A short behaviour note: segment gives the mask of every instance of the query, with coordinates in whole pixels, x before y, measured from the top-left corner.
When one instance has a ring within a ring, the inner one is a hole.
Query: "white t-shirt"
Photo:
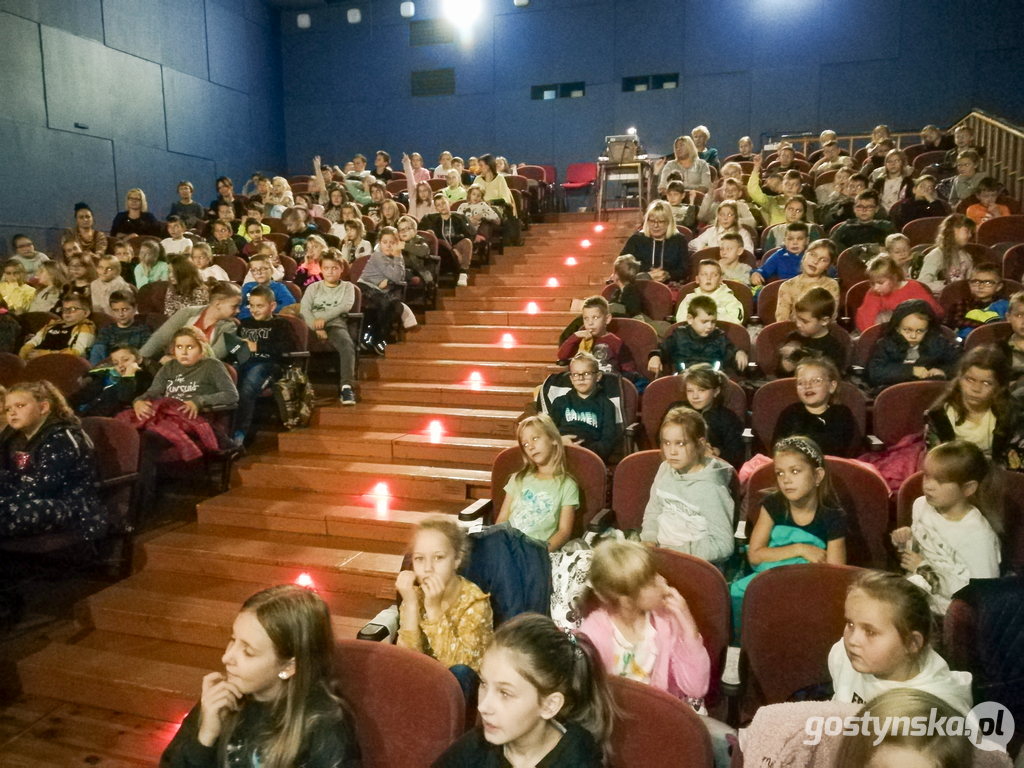
[[[635,644],[628,642],[613,621],[611,623],[613,630],[613,642],[614,674],[646,684],[650,684],[652,673],[657,659],[656,630],[649,614],[645,623],[643,638]]]
[[[169,256],[188,253],[190,252],[193,244],[189,238],[183,237],[177,240],[168,237],[162,240],[160,244],[164,247],[165,254]]]
[[[230,282],[230,278],[224,269],[215,264],[211,264],[211,265],[199,271],[201,279],[205,282],[212,279],[217,281],[226,282]]]
[[[943,658],[930,647],[925,653],[922,668],[916,676],[907,681],[892,681],[880,679],[873,675],[857,672],[853,667],[845,650],[844,643],[840,638],[829,651],[828,665],[834,688],[833,701],[851,703],[865,703],[888,691],[900,688],[910,688],[931,693],[959,711],[966,713],[972,706],[971,673],[963,671],[951,671]]]

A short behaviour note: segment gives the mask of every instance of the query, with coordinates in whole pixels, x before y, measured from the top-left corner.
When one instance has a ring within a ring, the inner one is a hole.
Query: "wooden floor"
[[[427,514],[452,513],[489,494],[490,465],[501,450],[514,444],[514,421],[552,366],[559,332],[572,317],[571,300],[600,292],[623,239],[634,224],[635,214],[595,232],[592,218],[533,226],[523,247],[511,248],[471,276],[470,285],[449,293],[403,343],[390,346],[386,358],[362,361],[357,407],[320,407],[311,428],[282,434],[275,448],[241,461],[229,492],[201,502],[192,520],[139,542],[133,576],[81,599],[69,630],[17,657],[21,697],[0,710],[0,766],[152,766],[199,693],[202,675],[218,667],[236,608],[252,591],[308,573],[331,608],[336,635],[350,638],[376,611],[394,600],[394,580],[411,527]],[[441,444],[430,440],[428,426],[434,418],[444,423]],[[388,485],[385,499],[375,494],[380,483]],[[575,267],[564,264],[568,255],[576,256]]]

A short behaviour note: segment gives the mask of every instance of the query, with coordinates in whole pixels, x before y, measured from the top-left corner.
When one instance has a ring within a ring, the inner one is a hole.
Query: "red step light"
[[[510,333],[503,333],[501,340],[502,347],[505,349],[511,349],[515,347],[516,343],[514,336]]]
[[[549,277],[545,285],[550,288],[555,288],[559,287],[559,280],[555,277]]]
[[[468,383],[471,390],[478,391],[482,388],[484,382],[482,375],[479,371],[472,371],[469,376]]]
[[[432,420],[429,424],[427,431],[431,443],[436,444],[441,442],[444,431],[442,424],[439,420]]]
[[[585,248],[589,248],[592,244],[590,240],[588,239],[583,239],[580,243],[580,247]]]
[[[526,313],[533,315],[537,314],[539,312],[539,308],[536,302],[531,301],[527,304],[525,309]]]
[[[314,588],[314,582],[311,576],[308,572],[303,572],[298,575],[294,581],[295,584],[301,587],[309,589]]]
[[[564,262],[566,266],[576,266],[578,263],[577,259],[572,256],[568,256]]]
[[[596,224],[593,229],[594,233],[599,233],[603,232],[605,228],[603,224]]]

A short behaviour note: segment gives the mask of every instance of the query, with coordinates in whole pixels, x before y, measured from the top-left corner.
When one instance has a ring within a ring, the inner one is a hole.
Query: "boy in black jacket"
[[[954,375],[960,352],[955,343],[942,334],[939,322],[929,304],[922,299],[913,299],[900,303],[894,311],[883,334],[873,347],[867,371],[868,380],[872,386],[883,387],[906,381],[933,379],[949,379]]]
[[[710,296],[697,296],[687,306],[688,324],[674,329],[655,351],[651,352],[647,368],[654,378],[661,373],[667,360],[671,372],[682,370],[697,363],[707,363],[715,369],[733,373],[741,373],[746,369],[748,361],[747,353],[736,348],[729,340],[724,331],[716,326],[717,306]]]
[[[597,358],[585,351],[575,355],[569,363],[569,373],[572,390],[558,397],[552,402],[550,415],[562,436],[564,444],[576,444],[593,451],[606,461],[618,445],[621,435],[616,419],[615,405],[598,390],[602,375]]]
[[[147,391],[152,383],[153,377],[142,366],[142,358],[137,348],[130,345],[116,345],[109,354],[109,365],[94,366],[83,379],[81,389],[70,398],[71,404],[79,416],[97,416],[112,417],[121,411],[132,406],[133,401]]]
[[[281,376],[283,355],[295,350],[296,343],[288,321],[275,315],[276,303],[272,289],[265,286],[257,286],[247,295],[251,316],[241,321],[238,334],[248,348],[249,356],[237,365],[239,401],[235,414],[233,439],[236,445],[242,445],[251,426],[256,402],[265,388]]]

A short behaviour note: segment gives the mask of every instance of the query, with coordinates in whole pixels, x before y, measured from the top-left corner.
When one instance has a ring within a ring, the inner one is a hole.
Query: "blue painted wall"
[[[224,174],[234,177],[238,189],[253,170],[284,170],[284,138],[278,13],[257,0],[0,0],[0,233],[4,241],[0,253],[9,251],[11,234],[22,231],[36,239],[37,247],[57,248],[60,231],[73,221],[73,203],[84,199],[93,207],[99,228],[108,228],[129,187],[144,188],[152,213],[166,217],[180,179],[189,179],[196,185],[196,199],[205,204],[215,196],[215,177]]]
[[[1017,0],[978,3],[954,0],[532,0],[527,8],[515,8],[511,0],[486,0],[472,42],[410,47],[407,22],[399,16],[399,0],[353,1],[312,10],[310,30],[297,29],[294,12],[281,13],[285,98],[287,161],[292,172],[304,172],[315,152],[333,161],[384,148],[394,157],[404,151],[421,151],[431,162],[443,148],[466,156],[492,150],[515,161],[554,163],[562,174],[568,162],[594,159],[605,137],[635,125],[649,150],[668,151],[675,136],[702,121],[711,128],[714,144],[731,153],[739,136],[784,131],[864,131],[880,121],[907,130],[932,122],[949,125],[975,106],[1024,123],[1024,3]],[[410,70],[455,67],[455,96],[410,98]],[[679,89],[638,93],[621,92],[623,76],[680,72]],[[530,101],[531,85],[585,80],[585,98]],[[416,19],[439,17],[440,0],[416,0]],[[344,17],[348,6],[362,9],[363,23],[350,26]]]

